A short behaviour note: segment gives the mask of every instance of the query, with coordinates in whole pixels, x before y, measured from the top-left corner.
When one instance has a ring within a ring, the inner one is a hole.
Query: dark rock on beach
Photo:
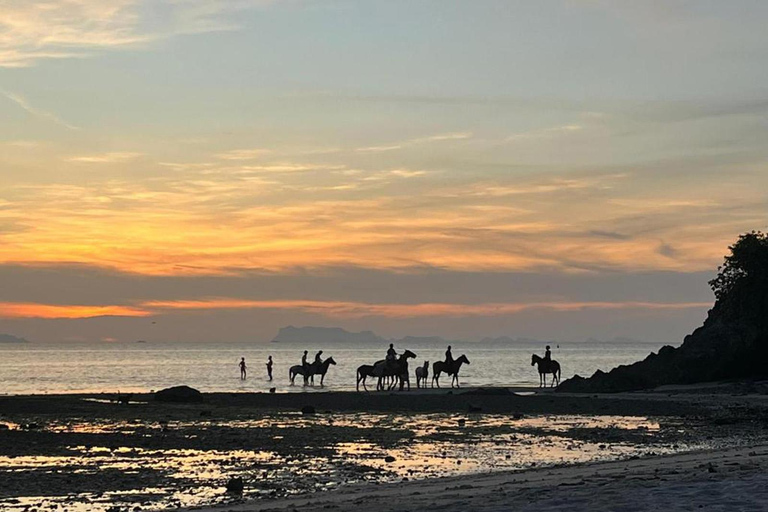
[[[156,401],[164,402],[185,403],[198,403],[203,402],[203,396],[201,392],[188,386],[177,386],[157,391],[154,396]]]
[[[727,257],[716,278],[709,283],[717,299],[703,325],[687,336],[679,348],[666,346],[637,363],[618,367],[607,373],[598,370],[591,378],[574,377],[562,383],[557,390],[567,392],[617,392],[647,389],[670,384],[689,384],[725,380],[764,378],[768,375],[768,315],[768,237],[760,232],[743,235],[731,249],[731,255]]]

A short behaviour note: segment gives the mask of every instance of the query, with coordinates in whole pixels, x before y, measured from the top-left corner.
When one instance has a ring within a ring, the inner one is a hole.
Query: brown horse
[[[538,370],[540,377],[540,387],[546,387],[546,374],[550,373],[553,377],[551,387],[555,387],[556,382],[559,386],[561,369],[559,363],[554,360],[547,361],[547,360],[533,353],[531,365],[537,365]]]

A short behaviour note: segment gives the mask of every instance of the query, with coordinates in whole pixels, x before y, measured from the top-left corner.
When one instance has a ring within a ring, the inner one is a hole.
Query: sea
[[[387,344],[357,345],[342,343],[316,346],[292,343],[102,343],[87,344],[59,343],[0,344],[0,395],[30,394],[148,392],[179,385],[188,385],[205,392],[264,392],[274,387],[276,392],[311,392],[355,390],[357,367],[385,358]],[[460,384],[465,387],[488,386],[530,387],[539,385],[539,375],[531,363],[533,353],[544,355],[544,343],[507,343],[453,342],[452,351],[455,359],[465,354],[471,363],[460,368]],[[640,360],[662,347],[663,343],[622,341],[618,342],[564,342],[552,344],[552,357],[561,364],[563,381],[574,375],[589,376],[599,369],[604,371]],[[323,350],[323,357],[332,357],[338,363],[330,368],[323,386],[302,387],[300,376],[292,386],[288,377],[289,367],[300,363],[303,350],[309,350],[310,361],[317,350]],[[406,348],[418,355],[410,366],[411,386],[416,387],[415,369],[426,361],[430,361],[430,381],[432,374],[431,363],[444,358],[446,345],[425,342],[406,347],[395,346],[399,353]],[[241,380],[238,363],[243,356],[247,360],[247,379]],[[272,382],[267,379],[266,361],[271,354],[274,362]],[[450,379],[443,374],[440,385],[450,387]]]

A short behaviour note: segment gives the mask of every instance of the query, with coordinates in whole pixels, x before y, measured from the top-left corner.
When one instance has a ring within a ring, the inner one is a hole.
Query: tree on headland
[[[724,299],[747,281],[755,281],[768,282],[768,236],[758,230],[750,233],[740,235],[738,241],[729,248],[731,254],[726,256],[724,264],[718,267],[718,276],[709,282],[717,300]]]
[[[665,346],[642,361],[626,366],[620,366],[607,373],[598,370],[591,378],[573,377],[560,386],[560,390],[586,392],[624,391],[650,388],[665,384],[682,384],[730,379],[768,378],[768,272],[768,236],[758,230],[740,235],[729,251],[715,278],[709,282],[716,300],[703,325],[687,336],[680,347]]]
[[[716,302],[714,310],[725,317],[733,319],[738,317],[764,326],[767,320],[765,313],[768,306],[768,236],[760,231],[754,231],[740,235],[736,243],[729,247],[730,254],[726,256],[723,264],[718,269],[718,275],[708,283],[715,294]]]

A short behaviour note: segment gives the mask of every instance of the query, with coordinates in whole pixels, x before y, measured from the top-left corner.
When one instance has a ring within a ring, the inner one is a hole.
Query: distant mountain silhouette
[[[307,344],[348,343],[374,344],[393,343],[400,347],[404,347],[425,344],[448,345],[468,342],[465,340],[451,340],[438,336],[407,336],[400,338],[384,338],[371,331],[351,332],[339,327],[315,327],[311,326],[299,327],[289,326],[281,328],[272,341],[274,343],[303,343]],[[567,342],[554,340],[542,340],[531,338],[502,336],[500,337],[486,337],[479,341],[484,344],[513,345],[551,345],[556,346]],[[616,343],[642,343],[641,341],[624,337],[617,337],[612,339],[604,340],[590,338],[580,343]]]
[[[387,340],[375,334],[372,331],[350,332],[338,327],[299,327],[289,326],[281,328],[275,337],[271,342],[300,343],[310,343],[314,344],[333,343],[385,343]]]
[[[0,334],[0,343],[29,343],[29,341],[23,338],[22,338],[7,334]]]

